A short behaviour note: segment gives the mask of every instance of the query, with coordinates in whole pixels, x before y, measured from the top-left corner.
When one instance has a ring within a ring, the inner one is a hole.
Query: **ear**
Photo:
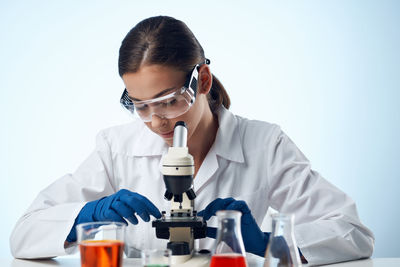
[[[208,94],[211,89],[212,85],[212,75],[209,66],[206,64],[204,64],[200,66],[198,72],[198,93],[201,94]]]

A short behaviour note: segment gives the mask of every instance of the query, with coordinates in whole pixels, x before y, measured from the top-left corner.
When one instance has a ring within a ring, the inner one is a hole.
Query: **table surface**
[[[30,260],[8,259],[0,259],[0,266],[5,267],[49,267],[53,266],[70,267],[75,267],[80,266],[80,258],[74,258],[58,257],[58,258],[46,260]],[[328,265],[323,266],[330,267],[400,267],[400,258],[376,258],[374,259],[369,259],[347,262]],[[123,267],[128,267],[141,266],[140,259],[124,259]],[[249,267],[258,267],[263,265],[262,258],[258,260],[253,260],[249,263]],[[303,265],[304,267],[309,266],[307,265]]]

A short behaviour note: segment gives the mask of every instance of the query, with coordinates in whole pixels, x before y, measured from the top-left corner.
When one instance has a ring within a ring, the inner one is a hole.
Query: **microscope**
[[[162,158],[162,172],[166,190],[164,196],[167,200],[172,201],[170,213],[168,216],[166,211],[162,211],[162,218],[154,220],[152,224],[156,231],[156,237],[162,239],[170,239],[166,248],[171,249],[173,262],[178,263],[182,263],[190,260],[194,252],[194,240],[206,237],[206,223],[203,218],[197,216],[197,212],[194,208],[194,200],[196,197],[193,187],[194,164],[193,157],[188,153],[187,140],[187,128],[185,122],[179,121],[174,125],[173,146],[169,148],[168,153]]]

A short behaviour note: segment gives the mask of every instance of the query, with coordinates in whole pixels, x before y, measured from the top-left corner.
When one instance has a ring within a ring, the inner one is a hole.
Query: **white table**
[[[53,266],[68,267],[80,267],[80,258],[66,258],[60,257],[55,259],[47,260],[29,260],[7,259],[0,259],[0,267],[49,267]],[[400,267],[400,258],[376,258],[374,259],[370,259],[341,263],[329,265],[324,265],[327,267]],[[140,266],[140,259],[124,259],[124,267],[129,267]],[[262,266],[262,262],[258,260],[253,260],[255,261],[249,262],[250,267],[255,267]]]

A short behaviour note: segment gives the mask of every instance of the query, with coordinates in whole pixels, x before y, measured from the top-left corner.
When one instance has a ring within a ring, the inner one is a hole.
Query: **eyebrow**
[[[171,87],[173,88],[168,88],[158,93],[151,98],[152,99],[159,97],[167,93],[176,89],[178,87]],[[129,96],[129,95],[128,93],[129,98],[132,100],[137,102],[142,101],[142,100]]]

